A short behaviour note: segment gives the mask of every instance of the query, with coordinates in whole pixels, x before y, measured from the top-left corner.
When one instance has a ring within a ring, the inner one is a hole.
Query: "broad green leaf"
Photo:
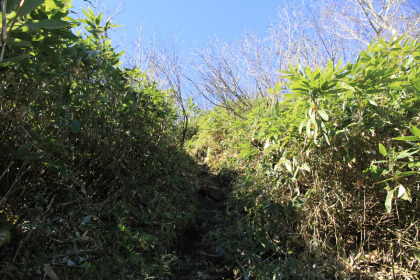
[[[270,88],[267,88],[267,91],[272,94],[276,94],[276,91]]]
[[[405,36],[404,35],[398,38],[394,41],[391,43],[391,45],[392,47],[398,45]]]
[[[309,89],[299,87],[291,86],[290,87],[294,92],[303,93],[308,93],[309,91]]]
[[[415,87],[419,92],[420,90],[420,79],[416,79],[418,80],[413,81]]]
[[[29,56],[30,55],[25,54],[25,55],[3,59],[2,64],[1,62],[1,66],[8,66],[13,65],[23,60]]]
[[[415,175],[419,172],[413,171],[405,171],[403,172],[399,172],[395,173],[395,176],[397,179],[411,176]]]
[[[413,252],[414,254],[414,258],[418,261],[420,261],[420,250],[418,248],[414,248]]]
[[[27,143],[18,148],[18,152],[22,152],[26,150],[27,150],[32,147],[33,143],[33,141],[31,141]]]
[[[376,106],[378,106],[376,102],[370,99],[368,99],[368,102],[373,105]]]
[[[24,24],[33,28],[40,29],[59,29],[69,27],[71,24],[65,21],[53,19],[43,19],[39,20],[27,20]]]
[[[355,92],[357,90],[353,89],[355,88],[347,84],[342,84],[341,87],[349,90],[352,92]]]
[[[411,126],[410,130],[416,137],[420,138],[420,128],[419,130],[416,126],[412,125]]]
[[[388,84],[388,87],[392,89],[401,90],[402,88],[401,83],[390,83],[392,84]]]
[[[7,0],[6,3],[6,13],[10,13],[16,11],[18,9],[19,3],[22,1],[20,0]],[[2,0],[1,2],[3,2]]]
[[[293,99],[297,99],[303,96],[303,94],[299,93],[287,93],[289,94],[284,94],[283,96],[286,100]]]
[[[417,150],[409,152],[411,151],[407,150],[403,150],[402,152],[398,153],[396,157],[397,159],[401,159],[405,158],[410,157],[415,154],[419,152]]]
[[[379,144],[379,152],[384,156],[388,155],[387,154],[386,148],[380,143]]]
[[[305,67],[304,69],[304,73],[306,74],[309,79],[309,80],[313,80],[314,75],[312,71],[309,67]]]
[[[391,171],[391,169],[389,165],[387,166],[386,167],[382,169],[382,175],[386,175],[390,173]],[[389,178],[391,179],[387,179],[389,180],[393,180],[393,178]]]
[[[409,190],[407,190],[404,186],[400,185],[398,187],[398,193],[397,197],[407,201],[411,201],[411,196]]]
[[[415,136],[402,136],[404,137],[399,137],[393,138],[393,140],[408,141],[419,141],[420,139],[419,137]]]
[[[306,125],[307,121],[305,120],[303,121],[302,121],[299,127],[299,134],[303,133],[302,132],[303,127]]]
[[[273,89],[277,92],[280,92],[283,87],[284,83],[280,83],[280,82],[279,80],[276,84],[275,89]]]
[[[378,40],[383,47],[387,48],[388,46],[388,45],[382,38],[378,38]]]
[[[95,23],[99,26],[102,19],[102,13],[101,13],[96,17],[95,22]]]
[[[300,169],[302,170],[306,170],[304,171],[310,172],[310,168],[308,164],[306,163],[302,163],[304,164],[301,164]]]
[[[298,208],[300,209],[302,208],[302,204],[303,206],[306,202],[303,200],[299,198],[297,198],[293,200],[293,205]]]
[[[411,168],[420,167],[420,162],[410,162],[412,163],[408,163],[408,166]]]
[[[284,165],[285,166],[287,171],[291,173],[292,173],[293,169],[292,171],[292,165],[290,161],[290,160],[284,158],[284,159],[281,160],[281,161]]]
[[[57,0],[45,0],[45,6],[47,9],[48,10],[60,9],[60,5],[59,7],[55,1]]]
[[[380,180],[379,173],[381,171],[379,167],[374,165],[371,165],[370,170],[371,173],[375,180],[378,181]]]
[[[45,0],[27,0],[22,8],[20,13],[19,16],[22,17],[28,14],[40,6]]]
[[[388,213],[390,213],[392,209],[392,201],[394,194],[395,188],[394,190],[388,191],[388,192],[385,202],[385,206]]]
[[[127,226],[123,225],[122,226],[121,224],[120,229],[125,232],[129,235],[131,235],[131,231]]]
[[[72,132],[75,133],[79,132],[81,128],[81,126],[80,122],[76,120],[72,120],[71,127]]]
[[[27,41],[16,38],[10,37],[10,35],[7,39],[7,45],[17,46],[24,47],[31,46],[31,43]]]
[[[401,185],[398,186],[398,190],[397,197],[400,198],[407,192],[405,191],[407,191],[405,187]]]
[[[327,113],[323,110],[318,110],[318,114],[320,115],[323,120],[328,121],[329,119],[329,117]]]

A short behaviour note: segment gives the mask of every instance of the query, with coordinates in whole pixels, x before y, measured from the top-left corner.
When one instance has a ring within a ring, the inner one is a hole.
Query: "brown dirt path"
[[[185,237],[177,263],[173,267],[173,280],[224,280],[233,279],[232,273],[224,263],[224,257],[217,255],[217,244],[211,241],[211,235],[221,231],[226,212],[226,198],[216,200],[211,198],[211,195],[205,191],[200,191],[198,211],[195,225],[185,233]],[[199,180],[207,182],[212,182],[212,188],[216,187],[223,192],[221,184],[216,184],[217,180],[204,171],[200,176]]]

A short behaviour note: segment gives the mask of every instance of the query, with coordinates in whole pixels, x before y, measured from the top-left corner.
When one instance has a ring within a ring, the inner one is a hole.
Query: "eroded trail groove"
[[[217,253],[217,246],[212,237],[221,231],[226,213],[226,193],[228,184],[203,171],[198,179],[199,189],[199,204],[196,218],[196,222],[191,229],[186,232],[184,241],[180,250],[180,255],[178,261],[173,270],[173,280],[202,279],[213,280],[228,279],[232,279],[232,274],[224,263],[224,258]]]

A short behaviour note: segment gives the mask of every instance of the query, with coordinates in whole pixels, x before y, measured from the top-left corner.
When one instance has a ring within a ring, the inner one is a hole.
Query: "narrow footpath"
[[[222,182],[206,172],[202,172],[197,182],[198,186],[199,202],[195,225],[185,233],[184,241],[180,250],[180,256],[173,270],[173,280],[192,280],[199,279],[212,280],[233,279],[232,273],[224,263],[224,258],[216,253],[218,244],[212,241],[212,235],[216,234],[222,230],[222,225],[224,221],[226,213],[226,193],[228,184]]]

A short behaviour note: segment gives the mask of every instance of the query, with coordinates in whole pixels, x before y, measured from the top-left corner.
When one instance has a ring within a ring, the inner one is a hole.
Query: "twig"
[[[6,32],[7,24],[6,26],[7,21],[6,8],[6,0],[1,0],[2,18],[1,39],[1,46],[0,61],[0,65],[2,64],[4,53],[6,42]]]
[[[26,2],[26,0],[21,0],[18,11],[17,12],[9,29],[6,35],[7,25],[6,2],[6,0],[2,0],[2,24],[1,37],[1,41],[2,47],[0,55],[0,65],[2,64],[3,60],[4,52],[6,44],[7,39],[12,31],[15,24],[22,10],[22,9]]]

